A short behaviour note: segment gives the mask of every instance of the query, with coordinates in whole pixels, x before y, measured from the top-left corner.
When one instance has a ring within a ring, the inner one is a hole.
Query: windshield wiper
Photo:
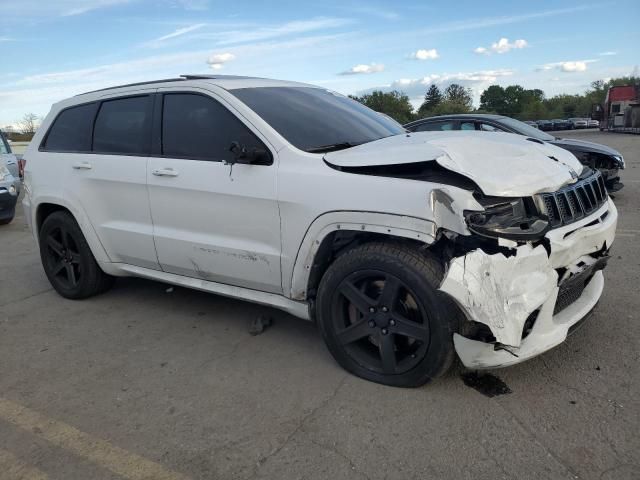
[[[341,150],[349,148],[359,145],[361,143],[344,142],[340,143],[332,144],[309,148],[305,150],[310,153],[324,153],[328,152]]]

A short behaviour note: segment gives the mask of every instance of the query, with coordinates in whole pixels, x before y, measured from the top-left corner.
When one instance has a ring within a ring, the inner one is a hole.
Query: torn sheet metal
[[[453,297],[466,312],[469,318],[489,326],[498,343],[510,346],[518,347],[521,342],[523,326],[528,316],[545,302],[557,287],[557,274],[551,265],[546,251],[541,244],[536,247],[526,244],[516,248],[516,255],[507,257],[501,253],[490,255],[480,250],[474,250],[464,256],[455,258],[450,262],[448,271],[439,289]]]
[[[484,208],[470,195],[461,195],[458,189],[444,187],[431,190],[429,197],[429,206],[432,213],[435,225],[460,234],[469,235],[470,233],[464,220],[463,210],[481,210]]]

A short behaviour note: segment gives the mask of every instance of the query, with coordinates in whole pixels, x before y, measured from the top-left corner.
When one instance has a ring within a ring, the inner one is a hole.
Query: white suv
[[[598,172],[586,168],[568,151],[525,137],[503,133],[488,136],[476,131],[408,133],[396,122],[332,91],[304,84],[245,77],[187,76],[175,79],[112,88],[80,95],[54,105],[25,154],[25,210],[50,282],[63,297],[80,299],[102,292],[112,284],[113,276],[134,275],[274,306],[301,318],[315,320],[333,356],[349,372],[373,381],[396,386],[419,386],[445,372],[457,354],[467,368],[499,367],[522,361],[558,345],[597,302],[603,289],[602,271],[615,233],[617,214]]]

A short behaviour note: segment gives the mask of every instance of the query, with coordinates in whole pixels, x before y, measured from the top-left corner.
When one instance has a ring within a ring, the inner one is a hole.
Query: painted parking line
[[[92,436],[62,422],[51,419],[35,411],[9,400],[0,397],[0,418],[45,440],[56,446],[94,463],[118,475],[131,480],[189,480],[186,476],[167,469],[159,464],[115,446],[104,440]],[[30,480],[30,476],[24,478]]]
[[[1,478],[9,480],[46,480],[49,478],[45,473],[38,469],[25,463],[10,452],[2,449],[0,449],[0,474]]]

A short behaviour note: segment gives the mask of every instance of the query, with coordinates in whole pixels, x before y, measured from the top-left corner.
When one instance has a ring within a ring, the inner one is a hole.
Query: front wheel
[[[48,216],[44,221],[40,230],[39,239],[41,260],[46,274],[53,287],[61,296],[71,299],[83,299],[100,293],[110,288],[113,283],[114,278],[106,274],[100,269],[80,228],[71,214],[64,211],[57,211]]]
[[[442,268],[433,258],[412,248],[396,244],[372,243],[355,248],[338,257],[324,275],[319,287],[317,301],[319,328],[330,351],[339,364],[348,371],[362,378],[387,385],[403,387],[418,387],[441,375],[449,369],[455,356],[452,339],[457,316],[447,308],[448,304],[437,290],[442,276]]]

